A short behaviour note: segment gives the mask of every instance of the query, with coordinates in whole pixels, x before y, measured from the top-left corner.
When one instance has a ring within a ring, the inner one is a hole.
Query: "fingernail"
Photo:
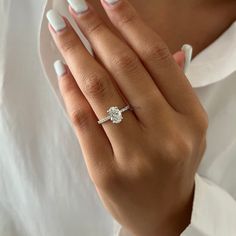
[[[192,55],[193,49],[191,45],[186,44],[182,46],[182,50],[185,54],[185,59],[184,72],[186,73],[190,65],[192,59]]]
[[[66,69],[65,64],[60,60],[58,60],[54,62],[54,69],[58,77],[59,78],[65,74],[66,73]]]
[[[112,5],[118,2],[120,0],[105,0],[106,3],[107,1],[107,3]]]
[[[58,32],[62,30],[66,27],[66,24],[64,20],[56,10],[52,9],[47,12],[47,18],[50,24],[56,32]]]
[[[82,13],[87,11],[88,10],[88,6],[85,0],[67,0],[67,1],[73,10],[77,13]]]

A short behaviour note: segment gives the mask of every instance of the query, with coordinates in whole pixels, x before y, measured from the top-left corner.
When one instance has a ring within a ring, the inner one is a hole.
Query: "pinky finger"
[[[181,49],[180,51],[176,52],[173,56],[174,59],[179,66],[184,72],[185,73],[186,73],[190,65],[192,58],[192,54],[193,50],[191,45],[185,44],[184,44]]]
[[[181,51],[176,52],[173,56],[174,59],[181,69],[184,70],[185,62],[185,55],[184,51],[181,50]]]
[[[193,49],[191,45],[187,44],[186,44],[182,46],[182,51],[184,52],[185,56],[184,71],[186,73],[190,65],[192,59]]]
[[[54,67],[58,78],[59,86],[69,117],[70,118],[81,146],[85,161],[87,165],[91,178],[91,173],[94,173],[93,168],[97,169],[98,165],[100,167],[113,159],[111,158],[113,154],[111,146],[109,141],[103,129],[97,123],[97,119],[89,104],[79,88],[69,69],[65,64],[58,60],[54,63]]]

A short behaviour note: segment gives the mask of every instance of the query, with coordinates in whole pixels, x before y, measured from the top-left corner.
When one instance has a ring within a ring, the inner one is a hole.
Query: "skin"
[[[230,12],[227,18],[217,23],[209,17],[226,11],[232,2],[217,1],[216,8],[214,1],[208,1],[209,5],[202,1],[179,1],[180,5],[172,5],[174,1],[150,1],[150,5],[146,6],[140,1],[131,1],[135,8],[126,0],[121,0],[112,6],[103,2],[94,1],[87,12],[78,15],[69,8],[70,12],[80,28],[90,42],[96,55],[95,59],[89,54],[68,22],[66,29],[56,33],[49,24],[49,29],[56,44],[68,65],[67,72],[59,78],[59,86],[76,133],[82,149],[89,173],[104,205],[117,220],[135,236],[169,236],[180,235],[190,222],[194,190],[194,177],[206,147],[206,134],[208,126],[208,116],[180,67],[182,58],[180,54],[173,59],[171,52],[175,52],[185,42],[190,42],[198,53],[217,37],[232,21]],[[124,107],[128,102],[134,109],[124,113],[124,119],[120,124],[116,125],[109,122],[101,126],[97,124],[97,120],[106,116],[105,111],[112,106]],[[180,14],[186,12],[185,16],[195,22],[194,27],[186,24],[187,20],[179,16],[177,22],[172,19]],[[201,18],[208,12],[209,21],[205,22]],[[199,15],[191,14],[197,5]],[[165,13],[170,11],[174,13],[168,18],[169,14]],[[222,4],[223,9],[217,8],[218,4]],[[153,12],[154,5],[157,12]],[[176,38],[177,33],[182,36]],[[174,7],[179,10],[175,12]]]
[[[144,21],[155,31],[159,34],[168,46],[171,52],[174,53],[178,51],[185,42],[191,45],[194,47],[193,56],[196,56],[224,32],[236,19],[236,1],[232,0],[177,0],[149,0],[147,5],[144,0],[129,0],[137,10]],[[100,0],[89,0],[104,20],[115,33],[119,35],[119,33],[109,21],[99,1]]]

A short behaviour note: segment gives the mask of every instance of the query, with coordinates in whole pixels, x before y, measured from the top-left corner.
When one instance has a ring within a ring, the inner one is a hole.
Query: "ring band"
[[[122,113],[129,110],[130,108],[130,106],[128,105],[124,107],[125,108],[119,109],[119,108],[115,106],[111,107],[107,110],[108,116],[99,120],[98,119],[98,124],[102,124],[108,121],[112,121],[113,124],[117,124],[121,122],[123,120],[123,116]]]

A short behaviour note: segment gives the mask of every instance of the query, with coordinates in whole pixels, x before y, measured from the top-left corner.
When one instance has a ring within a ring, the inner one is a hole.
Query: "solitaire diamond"
[[[130,106],[128,105],[120,109],[116,106],[110,107],[108,111],[107,109],[108,116],[103,118],[99,120],[98,119],[98,124],[102,124],[109,121],[112,121],[113,124],[117,124],[120,123],[123,119],[123,117],[122,113],[128,111],[130,108]]]
[[[122,113],[119,109],[118,107],[112,107],[107,111],[108,115],[109,113],[110,119],[114,124],[117,124],[121,122],[123,118]]]

